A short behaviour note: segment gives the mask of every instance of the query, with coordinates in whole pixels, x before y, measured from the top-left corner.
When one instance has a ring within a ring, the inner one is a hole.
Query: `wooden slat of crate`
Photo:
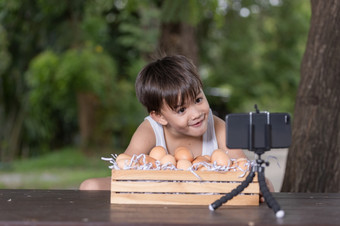
[[[216,172],[202,171],[196,172],[200,178],[199,178],[189,171],[180,171],[166,170],[162,171],[156,170],[112,170],[111,195],[111,203],[122,204],[167,204],[190,205],[207,205],[214,201],[238,186],[241,182],[245,180],[246,176],[240,178],[241,172]],[[257,177],[254,177],[253,183],[243,190],[241,194],[228,201],[226,205],[259,205],[259,189]]]
[[[194,171],[201,178],[197,178],[194,174],[189,171],[177,170],[112,170],[112,178],[115,180],[187,180],[185,181],[192,180],[197,181],[201,180],[212,181],[243,181],[247,176],[239,177],[244,173],[239,171],[233,172],[220,172],[198,171]],[[257,177],[254,177],[253,182],[258,182]]]
[[[192,193],[211,193],[212,191],[215,193],[227,193],[238,186],[241,183],[233,183],[199,182],[185,182],[151,181],[112,181],[112,186],[111,191],[116,192],[150,192],[150,188],[152,188],[152,192],[169,192]],[[252,183],[245,189],[244,189],[242,193],[259,193],[259,187],[258,183]]]
[[[111,196],[112,203],[117,204],[145,204],[176,205],[209,205],[221,197],[221,195],[203,195],[181,194],[137,194],[133,193],[129,194],[120,194],[112,193]],[[254,206],[259,205],[259,195],[240,195],[236,196],[223,205],[250,205]]]

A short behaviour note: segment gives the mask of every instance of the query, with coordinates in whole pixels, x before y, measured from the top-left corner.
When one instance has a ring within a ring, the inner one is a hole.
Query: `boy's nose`
[[[194,119],[199,118],[201,114],[200,110],[198,108],[194,107],[192,109],[192,113],[191,118]]]

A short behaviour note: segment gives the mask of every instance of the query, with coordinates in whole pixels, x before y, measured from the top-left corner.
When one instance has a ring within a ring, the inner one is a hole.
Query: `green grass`
[[[15,161],[5,170],[0,170],[0,189],[77,189],[83,180],[94,177],[105,177],[110,176],[111,171],[108,167],[111,163],[101,160],[100,156],[87,157],[83,153],[76,149],[69,148],[53,152],[49,154],[35,158]],[[102,157],[110,157],[110,155],[106,155]]]

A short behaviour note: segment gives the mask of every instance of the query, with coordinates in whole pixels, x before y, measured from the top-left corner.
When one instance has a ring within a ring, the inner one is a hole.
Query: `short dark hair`
[[[147,109],[148,113],[154,111],[159,113],[163,105],[163,101],[173,110],[177,107],[182,105],[189,100],[194,100],[201,91],[203,87],[202,82],[197,72],[195,65],[187,57],[180,55],[176,55],[172,56],[168,56],[154,61],[146,65],[138,74],[135,85],[136,93],[138,99]],[[180,97],[181,103],[178,103]]]

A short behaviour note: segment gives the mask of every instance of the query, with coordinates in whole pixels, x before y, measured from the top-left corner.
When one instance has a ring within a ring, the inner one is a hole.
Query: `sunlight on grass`
[[[111,172],[108,167],[110,164],[100,159],[100,156],[94,157],[88,157],[76,149],[69,148],[54,152],[50,154],[35,158],[24,160],[19,160],[12,163],[8,169],[0,171],[0,188],[3,189],[77,189],[82,181],[88,178],[95,177],[105,177],[110,176]]]

